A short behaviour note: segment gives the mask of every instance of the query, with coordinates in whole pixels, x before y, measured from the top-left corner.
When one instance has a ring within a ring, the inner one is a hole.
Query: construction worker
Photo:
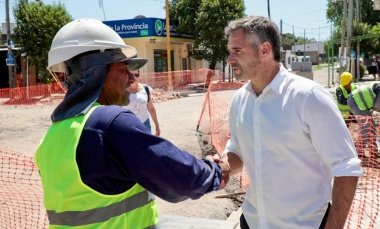
[[[338,107],[347,126],[349,126],[349,123],[353,121],[351,120],[350,116],[351,114],[350,109],[347,103],[348,96],[351,92],[352,91],[356,89],[356,87],[352,82],[352,74],[348,72],[343,72],[340,77],[340,84],[336,89],[335,95],[337,100]]]
[[[165,139],[153,135],[132,112],[123,108],[129,101],[128,87],[135,79],[131,72],[140,68],[146,64],[147,59],[133,57],[137,55],[137,50],[131,46],[126,45],[118,34],[99,20],[91,19],[80,19],[71,22],[62,27],[54,37],[48,56],[48,68],[55,72],[65,71],[69,79],[64,84],[69,88],[64,98],[51,115],[52,124],[38,148],[35,157],[41,178],[44,192],[44,202],[50,224],[49,228],[157,228],[159,219],[154,195],[173,203],[189,199],[196,199],[207,193],[218,189],[221,182],[221,168],[211,160],[197,158],[185,151],[181,150]]]
[[[378,147],[376,141],[376,128],[372,116],[373,111],[380,112],[380,83],[371,83],[365,86],[359,87],[351,92],[348,97],[347,103],[348,103],[350,109],[359,125],[362,143],[356,144],[359,149],[357,149],[359,155],[364,156],[364,149],[367,147],[372,155],[378,157]]]

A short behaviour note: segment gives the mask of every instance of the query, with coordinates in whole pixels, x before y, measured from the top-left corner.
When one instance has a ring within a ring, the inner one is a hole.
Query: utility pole
[[[271,18],[270,15],[270,0],[267,0],[268,16],[269,20]]]
[[[283,49],[284,50],[285,50],[285,46],[286,38],[283,34],[282,29],[282,19],[280,19],[280,29],[281,41],[281,45]]]
[[[358,38],[357,43],[356,51],[357,49],[356,68],[356,81],[359,81],[360,79],[360,46],[360,41]],[[357,29],[359,28],[360,24],[360,4],[359,0],[356,0],[356,23]],[[363,56],[363,60],[364,62],[364,58]]]
[[[171,50],[170,41],[170,29],[169,10],[169,1],[167,0],[165,0],[166,7],[166,32],[167,52],[168,76],[168,91],[171,92],[173,91],[172,79],[171,68]]]
[[[345,42],[346,32],[347,14],[347,0],[343,0],[343,9],[342,26],[341,44],[341,46],[339,58],[340,67],[339,72],[342,73],[343,67],[343,58],[345,58]]]
[[[303,62],[306,62],[306,33],[304,28],[304,55]]]
[[[353,0],[349,0],[348,9],[348,18],[347,35],[347,48],[346,48],[348,53],[346,54],[350,55],[350,58],[348,63],[346,61],[346,65],[347,64],[349,64],[350,68],[350,72],[352,72],[352,67],[353,65],[351,63],[351,46],[352,34],[353,16]]]
[[[103,0],[99,0],[99,7],[102,8],[103,12],[104,19],[106,22],[106,17],[104,7]]]
[[[293,38],[294,36],[293,43],[293,51],[296,51],[295,48],[296,43],[295,42],[296,39],[294,31],[294,26],[292,26],[293,32]]]
[[[5,1],[6,5],[6,16],[7,34],[7,40],[8,50],[8,54],[12,54],[12,50],[11,39],[10,27],[9,10],[9,0],[7,0]],[[14,88],[15,87],[15,83],[13,71],[13,66],[9,65],[8,64],[9,82],[9,86],[10,88]]]
[[[320,62],[319,62],[320,48],[320,28],[319,26],[318,40],[318,66]]]

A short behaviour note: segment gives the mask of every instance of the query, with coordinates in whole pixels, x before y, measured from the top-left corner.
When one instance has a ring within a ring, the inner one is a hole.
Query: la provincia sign
[[[154,18],[139,18],[137,19],[120,20],[112,21],[103,21],[103,23],[110,27],[116,32],[123,38],[133,38],[142,37],[159,36],[166,37],[166,22],[164,19]],[[192,38],[194,37],[188,34],[183,34],[179,35],[176,31],[175,25],[171,24],[170,27],[170,37],[194,39]]]

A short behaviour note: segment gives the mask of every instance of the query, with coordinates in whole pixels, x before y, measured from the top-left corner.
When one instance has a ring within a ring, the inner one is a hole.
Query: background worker
[[[153,102],[151,98],[151,94],[154,90],[148,85],[139,83],[140,73],[137,69],[134,74],[135,74],[135,80],[130,86],[128,90],[130,94],[129,98],[130,102],[126,107],[128,109],[132,111],[151,132],[151,126],[149,116],[149,114],[154,123],[155,127],[155,135],[160,137],[160,128],[155,107],[154,108]]]
[[[347,126],[349,126],[350,122],[352,122],[350,115],[352,114],[349,107],[347,103],[348,96],[351,92],[352,91],[356,89],[356,85],[352,84],[352,74],[348,72],[343,72],[340,77],[340,85],[336,88],[336,92],[335,93],[337,101],[338,107]]]
[[[51,228],[65,228],[77,226],[83,228],[156,228],[159,220],[155,198],[155,194],[164,200],[174,203],[188,199],[197,199],[206,193],[218,189],[220,185],[221,168],[213,161],[197,158],[185,151],[181,150],[165,139],[152,135],[136,116],[132,112],[121,107],[129,103],[129,93],[127,89],[134,80],[134,75],[130,72],[140,68],[148,61],[144,59],[133,59],[138,50],[125,44],[118,34],[99,20],[91,19],[80,19],[71,22],[62,27],[54,37],[48,59],[48,67],[55,72],[66,70],[68,90],[63,100],[54,111],[51,117],[53,123],[40,144],[35,155],[35,161],[40,172],[44,193],[44,202]]]
[[[380,112],[380,98],[379,94],[380,90],[380,83],[371,83],[365,86],[359,87],[351,92],[348,97],[347,103],[348,103],[350,109],[359,125],[362,142],[362,144],[357,144],[358,148],[357,153],[362,156],[366,156],[364,151],[367,146],[370,152],[373,156],[378,157],[378,146],[376,140],[376,126],[373,120],[372,115],[373,111]]]
[[[229,55],[227,61],[232,68],[236,78],[248,82],[236,92],[232,100],[229,119],[230,137],[219,163],[223,170],[222,177],[222,187],[228,182],[230,175],[238,174],[244,165],[249,175],[249,185],[242,207],[241,228],[290,228],[294,229],[319,228],[343,228],[347,216],[355,193],[358,178],[363,172],[350,134],[342,118],[332,95],[323,87],[315,82],[288,72],[280,62],[280,52],[281,42],[279,30],[273,21],[260,16],[252,16],[229,22],[225,30],[228,40]]]

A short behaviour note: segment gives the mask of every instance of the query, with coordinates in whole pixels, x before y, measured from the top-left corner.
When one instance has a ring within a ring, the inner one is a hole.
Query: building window
[[[157,72],[164,72],[168,71],[167,50],[154,50],[154,71]],[[174,60],[173,56],[174,54],[172,50],[171,52],[171,69],[173,72],[174,68]]]

